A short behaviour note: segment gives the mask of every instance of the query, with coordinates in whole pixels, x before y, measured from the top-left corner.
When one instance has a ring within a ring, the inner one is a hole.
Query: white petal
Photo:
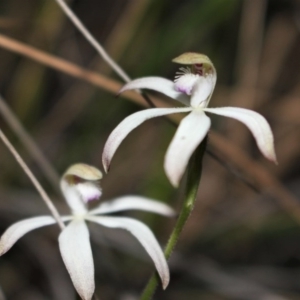
[[[149,228],[145,225],[139,221],[130,218],[120,217],[105,217],[87,216],[86,219],[97,223],[104,226],[112,228],[121,228],[129,231],[133,235],[137,238],[152,259],[154,263],[158,273],[162,281],[163,288],[165,289],[168,284],[170,279],[168,266],[164,255],[155,237]]]
[[[192,154],[204,138],[209,130],[211,122],[209,118],[205,114],[202,110],[194,110],[187,116],[182,120],[168,149],[165,158],[164,167],[167,175],[170,181],[175,187],[179,184],[180,180],[183,175],[186,168],[189,160]]]
[[[102,193],[101,189],[98,183],[99,182],[84,182],[80,183],[77,183],[75,186],[81,195],[85,203],[87,203],[91,201],[99,199]]]
[[[89,236],[89,232],[86,223],[82,220],[74,220],[63,230],[59,237],[59,245],[61,254],[66,267],[69,273],[75,288],[82,299],[87,300],[92,299],[95,287],[94,278],[94,265],[92,253],[90,243]]]
[[[187,106],[189,106],[189,97],[188,97],[180,92],[176,91],[174,86],[174,82],[165,78],[159,77],[145,77],[143,78],[137,79],[130,82],[124,85],[119,92],[119,94],[127,90],[138,89],[149,89],[157,91],[162,93],[186,105]]]
[[[155,213],[160,214],[166,216],[175,216],[175,211],[171,207],[165,204],[155,200],[143,197],[131,195],[120,197],[115,199],[108,202],[105,202],[101,204],[96,208],[90,211],[89,210],[89,214],[104,214],[127,210],[141,210]]]
[[[191,110],[191,108],[153,108],[137,112],[129,116],[122,121],[113,131],[110,135],[104,147],[102,158],[103,165],[106,172],[108,171],[110,164],[112,158],[115,152],[125,137],[134,129],[142,123],[147,120],[151,118],[157,117],[170,114],[183,112],[187,112]]]
[[[241,108],[233,107],[222,107],[220,108],[206,108],[205,111],[232,118],[236,119],[245,124],[252,133],[257,143],[257,145],[263,155],[268,159],[276,163],[277,161],[274,146],[274,140],[272,132],[270,127],[268,123],[264,117],[256,112],[251,110]]]
[[[36,217],[28,219],[23,220],[16,223],[15,223],[8,228],[1,237],[0,242],[0,255],[2,255],[8,251],[15,243],[18,239],[19,239],[24,235],[32,230],[39,228],[43,226],[50,225],[56,223],[56,221],[53,217],[49,216],[39,216],[41,217]]]
[[[180,76],[175,80],[174,87],[176,90],[176,91],[187,94],[187,95],[191,95],[193,90],[194,86],[199,79],[200,78],[199,75],[194,74],[190,73],[188,73],[181,76]]]
[[[68,183],[68,181],[64,178],[62,178],[60,183],[62,192],[63,192],[66,201],[73,213],[76,213],[83,214],[87,212],[87,210],[82,197],[78,190],[76,189],[76,185],[72,185]]]
[[[209,100],[210,96],[212,93],[214,89],[215,83],[212,76],[209,75],[205,77],[201,76],[196,82],[193,88],[191,99],[191,106],[194,107],[198,107],[201,103],[205,103],[204,107],[205,105],[206,107],[206,101]]]

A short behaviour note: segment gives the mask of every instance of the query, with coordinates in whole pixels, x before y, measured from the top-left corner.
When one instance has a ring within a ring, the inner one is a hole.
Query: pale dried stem
[[[256,87],[258,76],[263,38],[263,33],[266,5],[266,0],[246,0],[243,2],[243,6],[240,27],[238,49],[236,67],[237,79],[238,85],[252,87]],[[243,100],[240,98],[239,102]]]
[[[99,74],[95,72],[90,71],[80,67],[75,64],[48,54],[35,48],[24,44],[0,34],[0,46],[13,52],[18,53],[22,55],[32,59],[40,63],[60,71],[69,75],[83,80],[99,87],[105,90],[115,94],[119,91],[122,86],[122,84],[116,81],[110,79]],[[129,97],[134,101],[138,103],[144,102],[143,101],[142,97],[136,93],[132,92],[122,94]]]
[[[37,138],[47,136],[47,142],[50,144],[57,134],[57,132],[61,132],[80,114],[90,101],[93,90],[84,83],[82,82],[75,82],[68,90],[57,102],[53,108],[43,119],[39,125],[39,129]],[[151,0],[133,0],[128,3],[124,11],[111,30],[109,37],[108,37],[104,46],[111,55],[116,59],[120,58],[122,54],[130,42],[135,31],[141,19],[144,15]],[[105,75],[110,74],[111,68],[97,55],[89,64],[89,68],[94,69],[101,69],[101,74]],[[68,114],[64,113],[68,110]]]
[[[244,0],[243,5],[240,26],[237,55],[237,59],[235,67],[236,75],[236,86],[232,91],[230,98],[231,105],[235,107],[238,103],[238,106],[246,108],[253,109],[256,99],[257,87],[263,39],[263,33],[266,4],[266,0]],[[228,131],[236,137],[237,144],[243,147],[247,147],[249,142],[250,133],[243,127],[236,126],[229,121],[226,126]],[[248,93],[244,93],[243,87],[251,88]]]
[[[21,120],[28,120],[34,115],[39,104],[38,103],[41,90],[41,87],[44,83],[47,70],[43,65],[34,64],[26,59],[21,59],[15,67],[16,69],[13,75],[13,79],[7,87],[6,95],[9,95],[9,100],[13,105],[15,112]],[[27,44],[35,43],[51,52],[53,46],[57,44],[57,39],[61,33],[61,27],[65,20],[65,14],[58,8],[56,3],[51,1],[42,1],[41,4],[36,12],[35,21],[38,26],[30,26],[28,33],[26,35]],[[19,28],[23,27],[20,23]]]
[[[230,163],[233,163],[243,173],[248,175],[244,177],[247,178],[250,174],[250,177],[255,186],[262,192],[266,193],[270,195],[274,198],[279,200],[280,206],[292,216],[294,216],[298,223],[300,223],[300,207],[298,199],[286,189],[284,185],[275,177],[261,165],[257,162],[253,160],[245,154],[242,150],[237,147],[232,146],[232,143],[229,143],[228,140],[223,137],[219,134],[215,132],[211,132],[210,137],[210,144],[214,147],[215,151],[221,155],[221,159],[225,161],[230,160]]]
[[[84,36],[95,49],[99,54],[112,68],[125,82],[127,82],[131,81],[130,77],[120,68],[108,54],[104,49],[91,34],[85,27],[81,21],[79,19],[72,11],[68,6],[63,0],[55,0],[76,27]]]
[[[48,180],[56,191],[60,191],[59,188],[59,177],[57,173],[50,163],[36,144],[35,142],[22,125],[18,119],[8,106],[0,94],[0,113],[3,117],[11,129],[18,137],[21,141],[32,157],[34,161],[38,164],[43,171]]]
[[[0,129],[0,137],[3,142],[12,154],[21,167],[29,178],[39,193],[42,198],[58,224],[62,231],[65,227],[65,226],[61,219],[61,218],[57,210],[49,197],[39,182],[28,167],[24,161],[10,142],[3,132]]]
[[[91,34],[85,27],[80,20],[72,11],[66,4],[63,0],[55,0],[60,6],[73,23],[76,27],[84,36],[96,50],[99,54],[123,80],[128,83],[132,80],[119,65],[115,63],[115,62],[104,49],[100,44]],[[147,95],[143,93],[139,90],[137,90],[138,92],[142,94],[142,96],[149,106],[153,107],[155,106],[151,100]]]
[[[129,44],[133,37],[135,32],[139,25],[140,20],[143,18],[147,8],[151,0],[132,0],[127,3],[126,7],[122,13],[121,17],[119,18],[114,26],[111,30],[109,35],[105,42],[105,47],[109,53],[113,56],[115,60],[119,59],[125,51],[124,51]],[[101,71],[101,74],[108,74],[108,69],[101,65],[100,63],[99,67]]]
[[[79,79],[83,80],[101,88],[106,91],[116,94],[123,85],[119,82],[111,79],[107,77],[103,76],[98,73],[84,69],[75,64],[63,59],[51,55],[15,40],[0,34],[0,46],[6,49],[16,53],[20,54],[40,63]],[[122,94],[122,96],[140,105],[145,106],[142,96],[137,93],[129,91]],[[153,102],[155,102],[156,106],[163,106],[164,102],[157,98],[152,97]]]
[[[260,75],[259,86],[267,91],[270,89],[275,88],[278,79],[281,74],[281,70],[285,70],[286,66],[285,64],[288,57],[291,52],[292,47],[294,46],[298,39],[299,34],[295,25],[293,21],[287,17],[281,15],[275,17],[270,23],[266,32],[264,45],[262,53],[262,57],[260,67]],[[267,97],[263,98],[259,97],[259,105],[265,104]]]

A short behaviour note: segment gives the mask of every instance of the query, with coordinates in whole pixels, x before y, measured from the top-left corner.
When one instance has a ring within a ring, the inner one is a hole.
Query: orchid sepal
[[[274,138],[269,124],[263,116],[256,112],[248,109],[233,107],[223,107],[219,108],[205,108],[204,111],[236,119],[246,125],[252,134],[256,141],[258,147],[262,154],[268,159],[276,164],[277,164],[277,160],[274,145]]]
[[[179,108],[155,108],[137,112],[129,116],[122,121],[112,132],[106,142],[104,148],[102,156],[102,160],[105,172],[108,172],[110,166],[111,160],[117,149],[126,136],[134,129],[145,121],[149,119],[170,114],[178,113],[183,112],[188,112],[192,110],[191,108],[187,107],[183,107]]]

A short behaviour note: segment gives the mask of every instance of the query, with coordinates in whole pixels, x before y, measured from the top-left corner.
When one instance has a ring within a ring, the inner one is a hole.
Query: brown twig
[[[267,29],[262,54],[261,62],[259,70],[260,70],[259,85],[261,87],[265,90],[269,90],[275,87],[278,77],[285,68],[285,65],[287,58],[291,52],[292,47],[294,46],[297,41],[299,34],[293,21],[287,17],[282,17],[284,16],[280,15],[274,18],[270,23]],[[266,100],[259,98],[259,105],[261,106]]]
[[[8,50],[19,54],[27,57],[33,60],[52,68],[60,71],[69,75],[85,81],[97,86],[104,90],[115,94],[119,91],[122,86],[120,82],[110,79],[95,72],[87,70],[78,66],[75,64],[63,59],[48,54],[42,51],[36,49],[23,43],[17,41],[0,34],[0,46]],[[122,96],[140,105],[144,106],[144,101],[141,95],[137,93],[129,91],[122,94]],[[163,101],[153,98],[156,106],[163,106]]]
[[[260,190],[269,194],[278,200],[281,207],[287,211],[290,215],[294,216],[297,221],[300,222],[300,207],[298,199],[287,190],[283,184],[268,171],[262,166],[258,163],[245,154],[242,150],[237,147],[235,147],[226,139],[221,135],[213,131],[212,131],[210,135],[210,142],[213,147],[217,153],[221,155],[223,160],[229,160],[233,164],[238,167],[238,169],[249,177],[255,182],[255,186],[259,187]]]
[[[261,50],[263,41],[263,32],[265,16],[266,0],[246,0],[242,2],[243,4],[240,24],[237,58],[235,65],[236,77],[237,86],[233,89],[229,100],[232,106],[239,106],[251,109],[254,107],[256,99],[257,87],[261,54]],[[227,123],[228,130],[236,136],[236,144],[243,147],[249,144],[249,134],[244,127],[236,126],[232,125],[232,123]],[[250,88],[249,93],[244,93],[244,87]]]
[[[265,17],[265,13],[267,1],[265,0],[244,0],[243,5],[240,27],[238,49],[236,67],[237,79],[238,85],[245,86],[256,87],[258,75],[263,37],[263,30]],[[238,99],[239,102],[244,101],[243,99]],[[252,17],[255,16],[255,19]]]

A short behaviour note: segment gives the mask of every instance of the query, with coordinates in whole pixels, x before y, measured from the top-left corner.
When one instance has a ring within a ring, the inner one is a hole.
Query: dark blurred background
[[[242,124],[228,118],[212,117],[214,131],[224,143],[224,148],[213,139],[209,141],[196,207],[181,237],[170,263],[172,281],[166,292],[158,291],[154,298],[168,300],[197,300],[253,299],[270,300],[300,299],[300,174],[299,169],[300,147],[300,38],[300,1],[296,0],[101,0],[69,0],[69,4],[85,25],[110,54],[132,78],[154,75],[172,79],[177,69],[171,59],[186,51],[205,53],[213,60],[218,73],[218,81],[210,106],[238,106],[256,110],[267,118],[274,132],[279,166],[272,165],[260,154],[251,135]],[[0,125],[63,213],[68,211],[61,196],[53,185],[55,173],[47,177],[36,160],[36,154],[26,147],[6,120],[2,106],[8,105],[37,144],[54,169],[61,175],[71,163],[84,162],[101,168],[101,155],[104,143],[112,129],[129,114],[138,111],[141,107],[91,84],[6,49],[4,43],[0,43]],[[0,28],[1,34],[87,69],[97,72],[115,80],[121,81],[64,15],[55,1],[22,0],[0,0]],[[173,125],[161,118],[150,120],[132,132],[121,145],[114,158],[110,173],[103,180],[103,200],[126,194],[139,194],[165,201],[178,210],[183,196],[183,186],[178,191],[172,188],[163,171],[163,156],[176,129]],[[52,226],[28,234],[0,259],[0,299],[16,300],[75,299],[75,293],[58,251],[57,242],[58,228]],[[126,300],[137,299],[153,270],[153,266],[136,241],[124,232],[108,230],[92,226],[92,244],[96,270],[96,293],[101,300],[117,299]],[[19,219],[49,213],[32,185],[5,147],[0,144],[0,232]],[[143,213],[133,213],[151,227],[161,244],[165,244],[175,221]],[[149,92],[150,97],[160,95]]]

